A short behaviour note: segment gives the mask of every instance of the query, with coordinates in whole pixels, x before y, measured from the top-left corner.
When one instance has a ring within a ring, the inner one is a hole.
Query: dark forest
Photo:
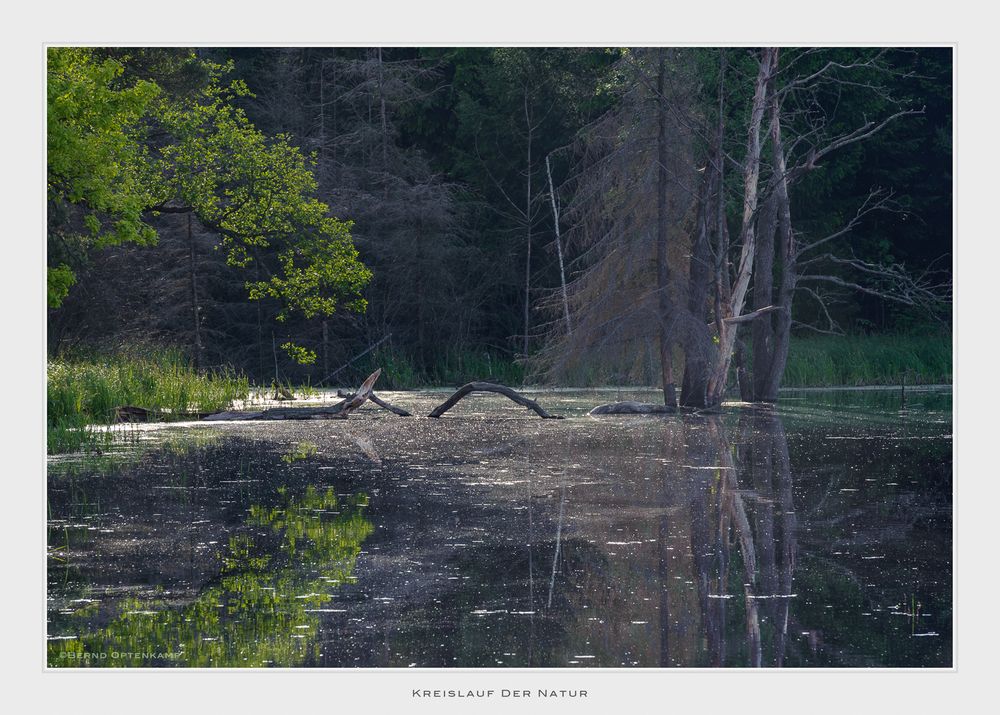
[[[663,386],[666,403],[717,404],[727,388],[749,399],[772,400],[797,346],[885,335],[951,341],[951,48],[299,48],[53,48],[49,50],[49,355],[63,357],[168,348],[180,350],[199,371],[233,367],[257,383],[345,384],[381,365],[388,385],[454,384],[474,379],[573,385],[640,384]]]

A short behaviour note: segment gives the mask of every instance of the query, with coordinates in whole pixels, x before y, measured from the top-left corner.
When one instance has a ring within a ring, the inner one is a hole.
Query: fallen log
[[[593,415],[647,414],[674,414],[677,412],[676,408],[666,406],[666,405],[643,403],[632,401],[625,401],[601,405],[592,409],[588,414]]]
[[[404,409],[393,405],[383,400],[373,392],[372,392],[368,400],[382,408],[394,413],[399,416],[406,417],[412,416],[412,414]],[[342,390],[338,390],[338,397],[347,397],[351,394]]]
[[[365,381],[353,395],[332,406],[313,408],[306,407],[290,408],[274,408],[266,410],[253,412],[230,411],[217,413],[204,417],[205,421],[237,420],[241,421],[256,420],[296,420],[319,419],[346,419],[350,413],[363,405],[371,396],[374,384],[381,373],[381,369],[376,369]]]
[[[137,423],[158,422],[170,420],[176,421],[180,418],[184,420],[201,420],[213,413],[194,411],[175,412],[160,410],[152,410],[141,407],[128,405],[115,408],[115,423]]]
[[[134,406],[118,406],[115,412],[115,421],[120,423],[127,422],[149,422],[154,415],[152,411],[145,408]]]
[[[474,392],[491,392],[503,395],[517,403],[531,409],[544,419],[562,419],[564,417],[550,414],[535,401],[525,397],[514,390],[503,385],[486,382],[471,382],[461,387],[444,402],[435,408],[427,417],[434,418],[439,418],[466,396]]]

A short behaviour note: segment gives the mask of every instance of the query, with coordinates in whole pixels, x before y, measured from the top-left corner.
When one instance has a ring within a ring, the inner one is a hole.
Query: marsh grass
[[[897,385],[905,378],[907,384],[952,383],[952,355],[951,336],[946,333],[920,334],[850,335],[846,336],[794,336],[791,343],[783,387],[813,387],[879,385]],[[525,372],[523,363],[487,352],[465,351],[450,352],[424,368],[406,354],[388,349],[377,351],[351,368],[350,377],[342,376],[345,382],[360,381],[378,366],[384,369],[378,385],[380,389],[412,389],[426,387],[457,386],[474,380],[492,380],[513,386],[524,384]],[[658,376],[658,364],[650,364],[645,350],[632,356],[624,355],[612,363],[582,362],[560,380],[561,386],[584,387],[649,385]],[[538,380],[545,382],[544,376],[529,374],[529,383]]]
[[[898,385],[904,378],[907,384],[935,384],[952,383],[952,343],[950,334],[931,334],[924,335],[881,335],[827,336],[792,339],[783,383],[784,387],[812,387],[878,385]]]
[[[139,354],[131,353],[100,357],[53,359],[48,362],[47,398],[48,452],[55,453],[107,446],[115,437],[106,430],[94,429],[93,425],[108,425],[115,421],[116,408],[123,406],[139,406],[158,413],[163,419],[182,419],[191,411],[211,412],[226,409],[236,400],[246,399],[250,389],[246,378],[232,370],[197,371],[179,351],[166,350]]]

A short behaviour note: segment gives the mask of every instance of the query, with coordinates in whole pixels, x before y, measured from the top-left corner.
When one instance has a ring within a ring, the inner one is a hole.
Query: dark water
[[[51,666],[581,667],[752,666],[912,667],[952,665],[952,491],[951,392],[908,392],[904,410],[896,392],[789,392],[777,413],[733,408],[721,417],[587,417],[587,408],[614,399],[656,399],[651,393],[542,392],[540,403],[570,419],[545,421],[498,396],[471,396],[442,419],[402,418],[367,408],[346,421],[204,424],[130,432],[117,453],[82,459],[53,459],[49,466],[48,660]],[[400,393],[386,397],[425,415],[442,394]]]

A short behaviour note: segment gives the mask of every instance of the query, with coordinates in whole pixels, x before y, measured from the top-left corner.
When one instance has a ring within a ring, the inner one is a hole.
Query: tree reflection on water
[[[794,410],[736,409],[725,414],[548,421],[512,418],[482,406],[477,416],[438,421],[361,419],[346,424],[242,425],[189,448],[154,448],[115,470],[102,464],[49,470],[49,665],[409,667],[659,667],[948,666],[951,662],[951,472],[950,411],[882,408],[862,396],[836,407],[803,399]],[[282,459],[306,440],[315,446],[298,459]]]
[[[321,610],[331,599],[331,590],[351,580],[361,543],[371,534],[373,526],[362,514],[368,498],[361,494],[341,502],[331,488],[321,491],[310,485],[298,497],[279,487],[285,503],[275,507],[251,506],[247,526],[264,528],[262,537],[252,532],[231,536],[222,556],[218,580],[187,606],[175,607],[162,600],[123,599],[119,616],[98,631],[82,633],[76,638],[49,641],[48,661],[51,666],[84,665],[138,666],[169,665],[232,667],[295,666],[320,656],[317,634]]]

